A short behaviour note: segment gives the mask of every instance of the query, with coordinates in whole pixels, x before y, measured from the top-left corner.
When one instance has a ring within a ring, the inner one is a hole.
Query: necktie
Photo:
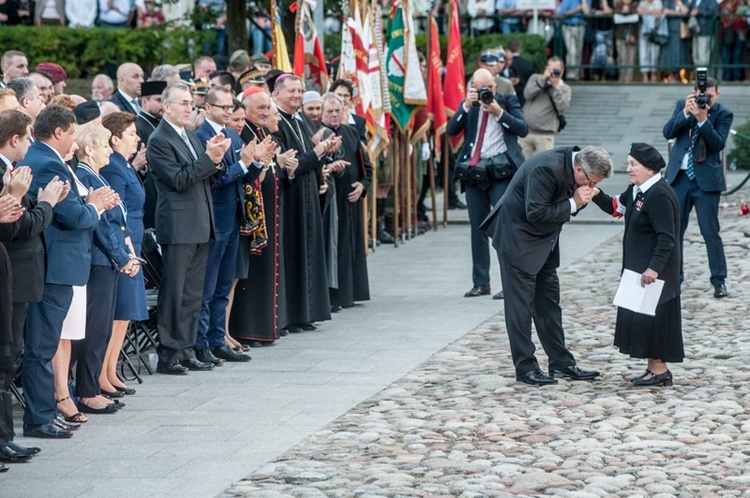
[[[482,119],[477,140],[473,154],[470,161],[470,166],[476,166],[480,160],[481,150],[483,143],[489,115],[488,113],[483,113]]]
[[[193,159],[197,159],[197,156],[195,151],[192,145],[189,140],[185,130],[183,129],[181,136],[182,140],[184,141],[188,148],[193,158]]]
[[[696,143],[697,143],[699,128],[697,123],[692,130],[691,137],[691,142],[690,147],[688,153],[686,173],[689,179],[692,180],[695,178],[694,163],[693,154]]]
[[[137,98],[136,100],[135,98],[131,100],[131,104],[136,113],[136,115],[140,113],[141,111],[140,105],[138,103]]]

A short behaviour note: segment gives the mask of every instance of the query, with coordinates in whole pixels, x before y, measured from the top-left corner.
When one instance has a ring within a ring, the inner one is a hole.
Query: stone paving
[[[516,383],[501,312],[430,357],[411,372],[224,492],[223,496],[367,497],[488,496],[631,497],[750,496],[750,324],[747,319],[750,238],[743,234],[750,228],[750,217],[742,217],[736,205],[723,209],[721,215],[730,276],[727,284],[731,296],[722,300],[713,299],[703,242],[694,219],[686,236],[686,277],[682,297],[686,362],[670,365],[676,385],[666,388],[632,388],[627,379],[643,371],[646,362],[619,354],[612,345],[616,309],[610,304],[620,271],[621,235],[616,236],[561,272],[563,314],[567,340],[580,365],[603,371],[601,379],[593,382],[561,381],[558,385],[539,388]]]

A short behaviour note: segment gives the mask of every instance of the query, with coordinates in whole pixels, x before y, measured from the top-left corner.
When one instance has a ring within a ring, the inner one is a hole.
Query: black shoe
[[[59,414],[58,414],[54,420],[53,420],[52,424],[64,430],[71,431],[76,431],[81,427],[82,423],[78,422],[69,421]]]
[[[476,297],[480,296],[489,295],[491,291],[489,286],[485,287],[474,287],[469,291],[464,294],[464,297]]]
[[[124,408],[126,405],[126,404],[121,402],[118,400],[111,400],[114,402],[110,404],[110,406],[114,406],[117,410]]]
[[[3,473],[8,471],[10,469],[2,463],[0,463],[0,473]]]
[[[516,377],[517,381],[532,385],[538,385],[536,386],[556,384],[558,382],[555,378],[545,375],[539,368],[529,371]]]
[[[280,337],[284,337],[289,335],[289,330],[286,328],[284,328],[279,330],[279,335]]]
[[[78,407],[79,411],[83,413],[90,414],[112,414],[117,413],[118,409],[114,404],[110,404],[102,408],[96,408],[90,407],[82,402],[79,402]]]
[[[2,446],[0,449],[0,462],[11,463],[19,463],[28,461],[32,458],[31,454],[20,453],[8,446]]]
[[[653,374],[649,369],[645,369],[647,370],[642,374],[639,376],[634,377],[630,379],[630,381],[631,383],[644,378],[650,375],[654,375]]]
[[[310,331],[315,330],[318,328],[316,326],[311,323],[301,323],[303,324],[299,324],[299,328],[300,328],[304,331]]]
[[[504,293],[502,289],[501,291],[494,295],[493,296],[493,300],[503,300],[504,298]]]
[[[50,423],[49,424],[39,425],[24,425],[23,434],[26,437],[32,437],[50,439],[56,439],[69,438],[73,436],[72,431],[64,430]]]
[[[23,447],[18,445],[11,441],[6,445],[15,451],[22,454],[35,455],[41,452],[41,448],[35,447]]]
[[[396,241],[395,240],[392,234],[383,230],[378,232],[377,237],[378,241],[382,244],[392,244]]]
[[[714,297],[717,298],[723,298],[728,296],[728,293],[725,284],[714,285]]]
[[[456,200],[456,202],[454,203],[449,204],[449,208],[450,210],[457,209],[467,209],[467,207],[465,203],[460,200]]]
[[[341,306],[337,305],[331,307],[331,313],[337,313],[343,309]]]
[[[201,362],[214,365],[218,367],[223,365],[223,361],[215,355],[211,348],[205,348],[207,349],[196,350],[195,352],[197,360]]]
[[[111,392],[101,389],[100,390],[101,394],[110,398],[118,398],[122,397],[126,394],[125,393],[118,390]]]
[[[302,329],[299,327],[295,325],[290,325],[288,326],[287,327],[287,331],[290,333],[296,334],[302,332]]]
[[[673,386],[673,378],[671,372],[668,370],[662,374],[654,374],[653,372],[649,372],[649,376],[644,376],[643,378],[632,380],[631,382],[633,386]]]
[[[136,390],[131,388],[125,387],[118,387],[114,386],[117,391],[122,393],[126,395],[132,395],[136,394]]]
[[[159,373],[171,375],[188,375],[188,369],[180,364],[178,363],[166,363],[158,362],[157,367],[157,372]]]
[[[252,348],[259,348],[264,346],[265,345],[264,342],[258,341],[252,340],[254,341],[250,341],[246,344]]]
[[[573,365],[560,369],[550,369],[549,372],[550,376],[556,378],[568,378],[572,380],[591,380],[599,376],[601,372],[595,371],[589,371],[580,369],[577,365]]]
[[[191,359],[181,361],[181,364],[189,370],[198,371],[210,371],[214,369],[214,364],[210,363],[206,363],[202,362],[195,358],[189,358]]]
[[[231,362],[246,362],[252,359],[249,355],[245,354],[238,353],[232,350],[227,344],[217,347],[212,348],[212,352],[215,357]]]

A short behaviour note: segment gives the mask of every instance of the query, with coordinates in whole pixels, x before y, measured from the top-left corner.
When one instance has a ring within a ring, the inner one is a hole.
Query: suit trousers
[[[225,345],[226,311],[229,302],[228,295],[231,290],[235,274],[239,236],[239,231],[236,229],[230,232],[217,232],[215,239],[210,241],[210,246],[205,278],[198,330],[195,350],[217,347]]]
[[[99,380],[104,358],[112,331],[117,291],[118,270],[113,268],[99,265],[92,265],[87,290],[86,331],[84,340],[77,341],[76,396],[88,398],[101,394]]]
[[[695,207],[700,230],[706,245],[711,276],[710,280],[713,286],[724,284],[727,274],[727,267],[723,244],[720,234],[720,228],[718,216],[718,209],[721,192],[708,192],[701,190],[696,181],[688,178],[686,173],[681,169],[671,185],[679,201],[680,207],[680,247],[682,260],[680,270],[680,280],[683,281],[684,243],[684,236],[688,223],[691,210]]]
[[[29,303],[13,303],[12,308],[12,324],[13,342],[10,346],[8,355],[0,355],[0,447],[8,444],[8,442],[13,441],[15,436],[13,419],[12,406],[13,397],[10,390],[14,377],[16,369],[16,363],[23,344],[23,330]]]
[[[54,378],[51,361],[57,350],[60,339],[63,323],[73,298],[73,287],[68,285],[46,284],[41,302],[30,304],[26,321],[22,381],[27,406],[24,416],[24,424],[41,425],[51,423],[57,415],[54,392]]]
[[[489,239],[487,235],[478,228],[505,192],[510,182],[510,177],[500,182],[493,181],[488,189],[467,185],[465,189],[467,206],[471,228],[472,276],[473,287],[490,287],[490,260]]]
[[[565,341],[560,304],[560,292],[555,260],[551,256],[536,275],[529,274],[512,265],[501,255],[501,274],[504,292],[505,321],[515,368],[517,376],[539,368],[535,353],[535,347],[531,337],[531,325],[533,320],[541,344],[549,359],[548,365],[549,369],[559,369],[575,365],[575,359],[565,345]]]
[[[566,80],[579,80],[580,67],[583,53],[584,36],[586,28],[585,24],[575,25],[571,25],[563,24],[562,29],[565,47],[567,52],[565,66],[566,70],[565,77]]]
[[[164,363],[175,363],[195,357],[194,348],[196,341],[199,317],[202,301],[202,293],[206,272],[206,267],[209,251],[209,242],[196,244],[170,244],[162,246],[162,280],[157,301],[157,327],[160,344],[159,359]]]

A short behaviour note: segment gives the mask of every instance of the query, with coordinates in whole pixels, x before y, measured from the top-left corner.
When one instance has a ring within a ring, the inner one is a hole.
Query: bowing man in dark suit
[[[141,110],[138,100],[141,94],[141,85],[144,80],[144,74],[142,69],[136,63],[123,63],[118,67],[117,76],[118,89],[110,99],[121,111],[138,115]]]
[[[457,159],[457,163],[468,163],[475,168],[480,162],[502,158],[512,166],[507,177],[501,178],[489,178],[483,185],[470,181],[464,182],[471,227],[472,273],[473,288],[466,293],[465,298],[490,294],[490,264],[488,236],[478,228],[505,192],[511,180],[513,172],[524,162],[524,156],[516,138],[528,135],[528,128],[520,105],[515,94],[496,94],[496,84],[494,75],[488,69],[477,69],[472,78],[472,87],[468,89],[466,98],[449,122],[446,129],[448,135],[455,136],[464,131],[465,141]],[[478,90],[483,87],[489,88],[495,98],[490,105],[479,101]],[[502,291],[494,297],[502,299]]]
[[[23,341],[23,329],[29,302],[41,300],[44,284],[44,249],[41,235],[44,229],[52,223],[54,206],[67,192],[65,183],[54,178],[37,197],[37,202],[33,203],[25,193],[31,182],[30,168],[14,169],[12,164],[23,159],[29,147],[31,118],[16,110],[0,111],[0,173],[3,177],[2,184],[10,186],[9,193],[14,196],[25,210],[15,225],[17,229],[11,241],[6,241],[5,246],[9,255],[12,272],[8,272],[7,276],[12,285],[12,306],[6,308],[12,314],[12,323],[6,328],[3,323],[0,328],[5,334],[0,337],[0,460],[16,461],[25,454],[35,454],[39,448],[22,448],[12,442],[15,436],[13,426],[11,385]],[[23,194],[12,186],[20,182],[23,187]]]
[[[51,105],[44,109],[37,118],[34,129],[37,138],[20,164],[31,166],[33,179],[28,195],[35,200],[38,189],[56,178],[71,182],[71,191],[54,208],[54,222],[43,232],[47,256],[46,281],[41,302],[30,304],[26,322],[23,364],[23,386],[27,405],[24,417],[24,435],[29,437],[64,438],[73,436],[57,419],[51,361],[57,350],[63,323],[73,297],[73,286],[84,286],[88,280],[91,262],[92,232],[99,222],[100,213],[115,206],[118,200],[117,194],[108,187],[86,190],[63,160],[75,151],[75,115],[63,106]]]
[[[527,160],[515,174],[506,192],[483,225],[491,237],[500,259],[502,281],[505,292],[504,306],[506,327],[518,381],[534,385],[554,384],[562,377],[578,380],[588,380],[600,375],[595,371],[586,371],[577,367],[574,357],[566,347],[559,301],[559,282],[557,274],[559,263],[559,236],[563,225],[590,201],[595,185],[611,175],[612,161],[605,149],[590,146],[580,150],[576,148],[559,148],[539,154]],[[549,377],[540,370],[531,336],[532,317],[542,346],[549,358]]]
[[[262,156],[272,154],[275,147],[269,138],[260,144],[253,140],[244,147],[238,132],[226,127],[234,108],[232,93],[224,88],[219,87],[208,90],[205,100],[206,118],[202,126],[195,133],[202,144],[207,144],[213,137],[222,134],[232,141],[223,158],[224,174],[211,187],[214,210],[215,238],[211,240],[208,259],[210,263],[207,267],[203,291],[203,298],[195,347],[197,360],[220,365],[222,360],[239,362],[250,361],[250,356],[234,352],[226,343],[226,309],[234,278],[239,240],[239,227],[245,225],[244,195],[243,180],[253,182],[260,177],[264,164],[260,160]]]
[[[157,307],[158,332],[160,344],[158,372],[182,376],[189,370],[212,370],[214,365],[196,360],[194,349],[196,340],[203,287],[209,250],[209,240],[215,236],[214,213],[210,182],[221,177],[223,170],[222,160],[232,141],[219,133],[208,141],[205,150],[199,139],[187,129],[194,106],[194,101],[187,85],[173,82],[162,93],[163,119],[149,139],[147,157],[155,182],[157,192],[156,221],[156,237],[162,248],[163,272]]]
[[[703,108],[695,101],[699,92],[697,86],[686,99],[678,101],[671,119],[664,125],[663,134],[666,139],[675,139],[665,175],[676,194],[680,204],[680,254],[684,256],[683,241],[691,210],[695,206],[700,230],[706,244],[711,275],[710,280],[714,288],[714,297],[722,298],[728,295],[725,283],[727,268],[718,216],[718,207],[721,193],[726,187],[720,154],[725,146],[733,119],[733,112],[717,103],[720,94],[717,81],[709,77],[705,94],[710,99]],[[683,274],[681,265],[681,279]]]

